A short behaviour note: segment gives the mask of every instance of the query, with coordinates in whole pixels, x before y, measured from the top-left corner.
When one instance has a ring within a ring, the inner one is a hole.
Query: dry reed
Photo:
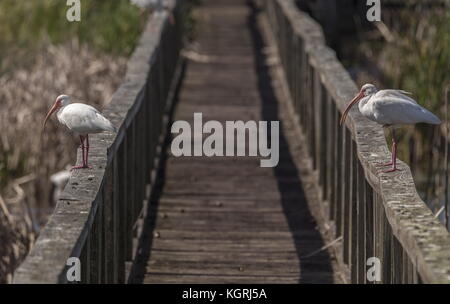
[[[53,120],[47,125],[44,135],[40,137],[41,126],[46,113],[58,95],[65,93],[101,109],[108,102],[121,81],[126,69],[126,58],[96,54],[86,46],[82,46],[75,40],[67,44],[59,46],[50,45],[37,53],[31,66],[19,68],[10,74],[0,76],[0,208],[0,261],[0,283],[10,281],[12,272],[22,260],[32,245],[40,226],[44,224],[53,207],[52,196],[53,187],[49,179],[50,175],[75,162],[78,143],[76,138]]]

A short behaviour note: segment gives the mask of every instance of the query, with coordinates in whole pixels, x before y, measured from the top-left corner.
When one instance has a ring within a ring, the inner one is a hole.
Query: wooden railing
[[[81,283],[124,283],[127,279],[126,267],[133,258],[135,247],[135,240],[139,233],[139,219],[145,215],[145,205],[154,179],[165,128],[168,122],[168,112],[173,95],[173,89],[180,75],[181,67],[179,54],[182,46],[182,25],[183,1],[170,1],[177,20],[175,25],[169,23],[167,13],[155,14],[150,17],[139,43],[128,63],[126,76],[123,83],[114,95],[104,113],[119,130],[117,134],[100,134],[91,136],[90,163],[93,169],[74,171],[49,221],[41,233],[33,249],[24,262],[15,273],[14,283],[67,283],[67,270],[76,264],[67,259],[74,257],[79,259],[81,268]],[[82,157],[79,150],[78,158]]]
[[[379,174],[376,164],[391,159],[382,127],[362,117],[357,108],[352,110],[345,126],[339,126],[339,118],[345,106],[357,94],[357,87],[336,57],[334,52],[326,46],[321,28],[309,17],[297,9],[294,0],[261,0],[275,38],[289,88],[296,118],[304,131],[320,184],[322,207],[329,221],[334,224],[336,238],[342,237],[344,242],[338,258],[349,271],[352,283],[371,283],[367,280],[368,258],[378,258],[381,263],[381,283],[450,283],[450,235],[434,216],[418,195],[409,167],[401,162],[399,173]]]

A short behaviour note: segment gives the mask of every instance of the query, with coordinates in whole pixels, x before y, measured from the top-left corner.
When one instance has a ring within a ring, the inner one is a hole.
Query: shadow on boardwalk
[[[333,283],[333,274],[330,257],[326,249],[308,258],[309,253],[316,251],[324,246],[324,242],[320,233],[316,228],[317,224],[314,219],[307,206],[303,208],[303,212],[308,213],[303,217],[308,220],[300,220],[295,217],[299,206],[291,203],[290,199],[293,195],[301,197],[305,197],[302,183],[297,170],[292,175],[293,179],[288,183],[283,182],[283,178],[286,174],[280,169],[285,167],[296,168],[291,154],[288,148],[288,143],[284,134],[279,115],[277,97],[276,99],[267,61],[267,57],[263,52],[265,45],[257,20],[260,10],[252,5],[252,1],[248,0],[248,4],[252,7],[248,21],[248,25],[252,34],[254,45],[254,53],[256,65],[256,72],[258,76],[258,85],[260,94],[262,101],[262,116],[264,121],[280,121],[280,134],[279,138],[280,150],[280,161],[279,165],[273,168],[278,184],[282,206],[295,242],[295,246],[300,264],[300,283],[323,283],[321,284]],[[305,237],[299,234],[304,231],[309,231],[312,235]],[[298,202],[300,204],[307,204],[306,199]]]
[[[297,258],[297,262],[286,260],[284,265],[299,265],[299,270],[294,272],[299,273],[298,282],[303,283],[333,283],[333,273],[330,256],[326,250],[320,252],[307,258],[308,254],[324,246],[324,242],[319,232],[316,228],[316,223],[308,208],[302,183],[288,147],[288,143],[282,128],[280,128],[280,161],[277,167],[272,169],[282,209],[296,253],[291,259]],[[254,69],[257,76],[257,86],[260,102],[261,119],[267,121],[273,121],[280,120],[277,100],[270,73],[269,67],[266,63],[267,59],[264,53],[265,43],[257,22],[259,11],[248,2],[243,0],[238,3],[246,3],[250,7],[246,22],[251,38],[252,50],[255,64]],[[138,250],[130,278],[130,283],[143,283],[148,273],[149,262],[152,256],[152,248],[155,242],[155,226],[157,222],[159,203],[166,180],[166,165],[167,155],[163,155],[155,189],[152,195],[144,225],[144,230],[139,241]],[[213,279],[215,275],[206,273],[207,268],[201,275],[187,272],[182,274],[173,271],[169,274],[165,273],[165,277],[171,282],[184,283],[182,279],[177,280],[181,275],[202,277],[203,283],[211,282],[208,278]],[[273,266],[268,258],[265,263],[258,262],[261,268],[262,273],[269,271]],[[237,274],[229,275],[224,272],[222,275],[227,283],[232,282],[233,277],[237,277]],[[192,265],[187,260],[186,265],[174,264],[192,271]],[[215,256],[210,256],[205,262],[205,267],[215,260]],[[273,282],[283,282],[276,280],[277,275],[283,275],[278,271],[271,276]],[[207,230],[211,228],[211,223],[209,223],[202,229]],[[166,141],[166,147],[170,145],[170,135]],[[255,231],[255,239],[261,239],[257,231]],[[183,222],[177,229],[183,229]],[[219,212],[216,216],[226,216]],[[239,260],[229,265],[239,264]],[[261,277],[255,274],[255,280]],[[223,176],[218,178],[224,179],[227,177]],[[218,234],[218,241],[222,240]],[[236,252],[232,254],[246,254]],[[281,255],[277,252],[279,260]],[[183,253],[181,248],[178,252]],[[218,253],[209,252],[213,255]],[[258,255],[259,259],[263,252]],[[269,233],[266,228],[265,233]],[[281,246],[280,251],[284,250]]]

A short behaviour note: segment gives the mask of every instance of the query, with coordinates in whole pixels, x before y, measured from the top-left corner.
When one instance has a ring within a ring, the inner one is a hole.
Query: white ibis
[[[352,107],[359,102],[359,110],[363,116],[382,125],[385,128],[391,129],[392,139],[392,161],[382,166],[392,166],[390,170],[384,172],[386,173],[393,172],[398,170],[396,165],[397,153],[397,142],[395,136],[395,129],[402,125],[425,123],[437,125],[441,123],[440,119],[432,113],[418,104],[415,100],[404,94],[411,94],[401,90],[378,90],[373,84],[365,84],[355,98],[349,103],[342,116],[340,123],[344,123],[349,112]]]
[[[132,4],[136,5],[137,6],[142,10],[149,9],[151,9],[156,12],[167,11],[169,15],[169,21],[173,26],[175,23],[175,19],[170,9],[165,2],[165,0],[130,0]]]
[[[58,121],[72,131],[78,134],[81,142],[82,154],[82,165],[72,167],[72,171],[74,169],[89,168],[88,164],[89,144],[89,134],[100,133],[106,131],[116,132],[116,129],[109,120],[104,117],[101,113],[92,106],[80,103],[71,103],[71,98],[66,95],[59,95],[57,98],[52,107],[47,114],[43,124],[43,130],[47,122],[51,115],[55,112],[57,112]]]

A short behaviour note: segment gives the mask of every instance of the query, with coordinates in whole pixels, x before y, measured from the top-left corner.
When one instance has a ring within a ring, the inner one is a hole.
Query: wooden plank
[[[110,173],[112,163],[117,157],[117,152],[124,144],[124,138],[129,125],[133,124],[136,113],[142,106],[143,100],[140,95],[146,84],[148,75],[152,72],[150,63],[160,51],[159,44],[165,41],[167,47],[175,49],[170,53],[172,57],[166,56],[166,61],[171,61],[174,66],[178,63],[176,54],[180,49],[180,33],[164,31],[168,26],[168,12],[156,15],[152,14],[149,18],[136,48],[128,62],[125,79],[104,111],[104,115],[118,128],[117,134],[94,134],[91,138],[90,158],[92,169],[74,171],[50,220],[41,233],[32,251],[15,274],[15,283],[65,283],[65,264],[69,257],[89,256],[90,260],[89,282],[115,282],[119,271],[117,256],[116,212],[112,202],[111,181],[103,181],[111,178],[105,174],[108,169]],[[142,184],[128,190],[129,198],[135,191],[142,197]],[[172,8],[182,1],[169,1],[169,7]],[[166,73],[166,79],[172,78],[172,74]],[[78,163],[81,157],[81,151],[78,151]],[[143,172],[138,170],[133,175],[138,175]],[[108,189],[102,189],[105,184]],[[136,151],[131,150],[130,155]],[[162,120],[161,114],[158,120]]]
[[[433,216],[429,209],[417,193],[409,167],[405,163],[400,163],[402,171],[392,174],[380,174],[377,163],[389,159],[390,154],[387,148],[383,132],[380,126],[363,118],[356,107],[350,113],[346,122],[346,128],[351,131],[357,143],[358,149],[358,157],[363,165],[366,178],[375,191],[380,195],[379,203],[385,210],[386,217],[393,234],[399,241],[415,265],[423,281],[428,283],[439,282],[450,282],[450,260],[447,255],[450,250],[450,240],[448,231]],[[269,10],[274,10],[268,14],[277,17],[269,19],[274,29],[274,34],[279,42],[286,38],[282,37],[284,29],[280,32],[279,27],[291,27],[294,33],[304,42],[305,56],[308,61],[308,65],[312,65],[320,74],[321,79],[327,90],[331,95],[338,109],[342,112],[349,102],[358,91],[355,84],[348,73],[337,59],[333,51],[324,44],[324,37],[320,26],[298,9],[294,0],[275,0],[273,4],[267,6]],[[310,115],[310,109],[305,109],[306,120]],[[285,70],[290,63],[283,62]],[[303,85],[307,86],[307,79]],[[287,25],[282,23],[288,20]],[[306,121],[306,127],[310,121]]]
[[[146,276],[144,282],[146,284],[160,284],[164,282],[168,284],[172,283],[185,282],[185,284],[197,284],[200,282],[207,282],[210,284],[265,284],[269,283],[278,284],[293,284],[298,283],[298,278],[295,276],[270,276],[262,275],[257,277],[253,275],[241,275],[237,276],[229,275],[201,275],[185,274],[160,273],[150,276]],[[320,282],[320,277],[316,280]],[[315,282],[306,282],[310,284]]]
[[[219,283],[261,282],[272,283],[287,282],[330,283],[335,280],[328,251],[320,249],[325,245],[307,204],[301,181],[289,151],[289,145],[281,129],[280,140],[280,162],[276,168],[260,168],[260,157],[184,157],[178,158],[172,157],[168,148],[164,174],[165,180],[159,196],[150,202],[151,207],[142,237],[140,250],[136,260],[133,282],[156,283]],[[256,10],[246,5],[246,0],[238,0],[233,3],[222,1],[223,10],[215,10],[216,2],[206,2],[199,9],[199,16],[207,16],[196,41],[203,50],[207,50],[210,57],[220,59],[205,63],[189,63],[179,94],[179,103],[174,114],[174,120],[180,119],[192,122],[194,112],[203,112],[203,120],[280,120],[278,112],[278,88],[270,78],[268,69],[264,64],[266,56],[262,51],[265,46],[256,23]],[[223,68],[224,53],[220,46],[229,44],[240,46],[227,48],[225,59],[235,58],[239,60]],[[288,52],[284,55],[289,61],[292,55]],[[293,41],[285,40],[285,45],[291,45]],[[233,6],[233,15],[228,10],[229,6]],[[203,31],[211,31],[214,35],[204,34]],[[239,31],[225,29],[239,27]],[[216,78],[217,70],[222,71]]]

